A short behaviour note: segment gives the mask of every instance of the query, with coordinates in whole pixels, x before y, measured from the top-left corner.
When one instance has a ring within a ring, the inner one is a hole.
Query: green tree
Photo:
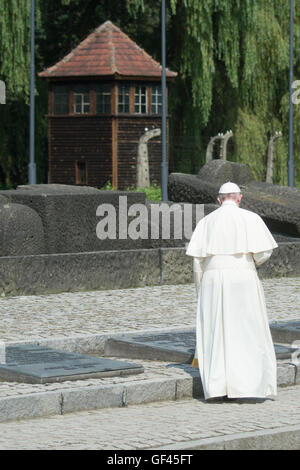
[[[284,136],[281,143],[276,144],[275,170],[277,183],[286,184],[287,141],[288,137],[287,127],[288,103],[286,99],[288,88],[289,66],[289,2],[285,0],[274,2],[270,0],[209,0],[204,2],[197,0],[171,0],[173,29],[178,30],[178,15],[185,26],[181,28],[181,50],[177,52],[179,78],[177,82],[178,93],[174,111],[174,116],[180,100],[184,101],[184,118],[181,122],[173,123],[173,131],[183,135],[187,128],[192,135],[197,135],[201,146],[200,152],[195,152],[189,163],[190,170],[199,168],[204,162],[205,149],[210,137],[218,132],[233,128],[235,145],[232,150],[231,159],[249,164],[256,178],[261,180],[265,175],[266,151],[269,136],[276,130],[283,130]],[[300,44],[300,10],[298,2],[295,7],[295,75],[300,72],[299,50]],[[300,142],[295,138],[295,157],[296,178],[300,182]],[[177,169],[186,168],[185,162],[178,160],[176,164]],[[299,121],[295,121],[295,137],[297,125]],[[295,110],[297,120],[299,112]],[[180,89],[184,90],[180,97]]]
[[[275,131],[282,130],[284,137],[276,142],[274,175],[276,183],[287,184],[288,128],[289,29],[289,0],[167,0],[167,66],[179,74],[169,91],[170,129],[170,171],[197,172],[204,163],[207,143],[212,135],[232,129],[235,137],[229,141],[228,159],[249,163],[255,177],[264,180],[268,139]],[[161,0],[36,0],[37,18],[36,49],[36,67],[38,71],[57,62],[99,25],[109,19],[120,27],[157,60],[161,60],[160,26]],[[8,88],[8,105],[0,107],[0,184],[13,185],[26,182],[28,157],[28,124],[30,8],[29,0],[0,1],[0,79],[5,80]],[[36,78],[36,130],[36,156],[39,182],[46,182],[47,166],[47,86],[43,80]],[[300,78],[300,3],[295,1],[295,52],[294,59],[295,79]],[[300,106],[295,106],[295,140],[294,147],[296,180],[300,183],[300,138],[297,131],[300,120]]]

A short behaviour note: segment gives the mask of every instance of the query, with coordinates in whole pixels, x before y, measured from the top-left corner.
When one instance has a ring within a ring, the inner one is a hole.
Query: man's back
[[[187,250],[187,255],[199,257],[204,257],[219,254],[256,253],[276,248],[278,246],[276,242],[263,221],[259,215],[251,211],[244,209],[238,207],[234,201],[224,201],[222,206],[202,219],[198,224],[193,234]]]
[[[194,267],[198,298],[197,309],[197,343],[196,352],[205,398],[221,396],[236,397],[265,397],[269,395],[276,395],[276,359],[267,317],[262,287],[258,277],[255,264],[260,264],[268,259],[277,244],[262,219],[253,212],[239,208],[241,197],[238,186],[228,182],[220,188],[233,190],[234,194],[220,193],[219,201],[222,207],[200,220],[192,236],[186,254],[194,257]]]

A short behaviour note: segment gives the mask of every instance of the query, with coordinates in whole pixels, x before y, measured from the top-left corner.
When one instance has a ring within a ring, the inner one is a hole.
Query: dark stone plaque
[[[0,364],[0,380],[30,383],[39,383],[58,382],[91,378],[126,375],[141,373],[145,370],[139,365],[127,362],[105,358],[73,353],[35,345],[18,345],[6,347],[6,364]]]
[[[157,360],[188,363],[192,361],[194,354],[196,341],[195,340],[195,331],[193,330],[174,333],[170,333],[138,335],[131,335],[126,337],[112,338],[106,341],[105,348],[105,355],[110,356],[130,358],[136,358],[153,360]]]
[[[107,341],[105,345],[105,356],[111,356],[129,358],[135,358],[153,360],[159,360],[173,362],[191,363],[194,356],[196,341],[196,333],[194,329],[171,333],[136,335],[131,335],[126,337],[112,338]],[[276,344],[274,345],[277,359],[290,359],[292,352],[296,349]]]
[[[296,348],[283,345],[275,344],[274,346],[277,360],[278,359],[291,359],[291,357],[292,353],[296,351],[298,349]]]
[[[292,344],[291,343],[296,340],[300,340],[300,321],[281,321],[270,324],[270,327],[272,335],[273,340],[279,342]]]

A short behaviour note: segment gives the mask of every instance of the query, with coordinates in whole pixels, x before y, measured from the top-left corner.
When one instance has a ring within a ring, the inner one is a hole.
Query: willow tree
[[[170,106],[172,111],[172,136],[188,134],[194,135],[199,144],[199,149],[188,159],[179,159],[175,164],[176,170],[195,171],[205,162],[205,148],[211,136],[230,128],[234,130],[235,144],[232,150],[231,159],[249,164],[256,179],[265,178],[268,139],[274,132],[282,130],[284,137],[276,147],[275,158],[275,182],[283,184],[287,182],[286,174],[288,133],[287,128],[288,104],[286,97],[288,90],[289,64],[289,0],[283,0],[178,0],[170,0],[168,4],[168,40],[171,44],[168,65],[180,73],[176,85],[175,99],[171,98]],[[295,72],[300,74],[300,6],[296,1],[295,10]],[[295,145],[295,156],[296,178],[300,183],[300,143],[296,138]],[[131,10],[145,9],[149,0],[128,0]],[[295,110],[296,118],[300,112]],[[295,128],[300,121],[296,119]],[[176,52],[172,55],[172,46]]]
[[[29,81],[28,67],[30,50],[25,44],[30,43],[30,3],[26,0],[12,0],[8,2],[0,1],[0,79],[6,82],[7,104],[0,106],[0,184],[11,184],[11,178],[13,174],[17,176],[16,168],[18,165],[16,154],[22,155],[22,149],[18,145],[23,143],[25,136],[22,132],[21,121],[24,129],[24,107],[20,101],[28,99]]]
[[[0,187],[10,187],[27,181],[29,134],[29,106],[30,72],[30,34],[31,0],[12,0],[6,1],[0,0],[0,79],[6,83],[6,105],[0,106]],[[38,178],[40,182],[45,181],[45,168],[46,162],[45,158],[47,130],[47,124],[43,117],[46,112],[47,95],[38,82],[36,88],[36,147],[44,150],[43,154],[37,151],[37,156],[40,160],[38,167]],[[35,0],[35,18],[37,29],[41,26],[41,0]],[[38,42],[40,38],[36,36],[36,56],[37,68],[41,61]]]
[[[28,94],[29,84],[28,68],[30,49],[26,46],[30,40],[30,1],[26,0],[10,0],[8,3],[4,1],[0,2],[0,73],[1,79],[5,81],[9,98],[11,99]]]
[[[289,0],[200,0],[167,0],[167,66],[178,72],[178,77],[170,89],[169,99],[170,121],[170,171],[197,172],[205,162],[205,150],[212,135],[232,129],[234,136],[228,148],[227,158],[249,164],[256,179],[265,180],[268,140],[277,131],[282,131],[284,137],[276,143],[274,163],[274,183],[287,183],[288,127],[289,30]],[[38,24],[36,39],[36,69],[39,70],[54,63],[65,55],[97,26],[108,19],[114,22],[157,60],[161,61],[160,40],[160,16],[161,0],[36,0]],[[29,0],[0,1],[0,78],[7,83],[8,104],[0,107],[0,183],[14,184],[27,181],[28,145],[28,121],[30,4]],[[38,181],[43,182],[43,170],[47,157],[47,124],[44,116],[47,112],[47,96],[45,84],[37,80],[37,98],[36,102],[37,136]],[[300,3],[295,1],[295,54],[294,59],[295,79],[300,78]],[[300,185],[300,134],[296,131],[300,121],[300,104],[295,108],[295,175]],[[184,146],[175,147],[178,140]]]

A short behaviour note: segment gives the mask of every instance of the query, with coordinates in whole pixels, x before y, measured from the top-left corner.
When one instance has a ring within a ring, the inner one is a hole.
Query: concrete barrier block
[[[155,380],[147,380],[138,383],[133,381],[131,382],[127,382],[124,386],[124,406],[133,405],[158,401],[175,400],[176,383],[176,379],[157,379]]]
[[[159,250],[133,250],[129,251],[110,251],[90,253],[82,253],[9,257],[0,257],[0,295],[25,295],[44,294],[60,292],[71,292],[93,290],[118,289],[160,284],[160,261]]]
[[[278,248],[274,249],[271,258],[265,263],[261,266],[257,268],[258,273],[261,278],[283,277],[288,276],[293,276],[295,277],[300,275],[300,238],[298,242],[278,242]]]
[[[192,378],[186,377],[188,378],[181,378],[176,380],[176,400],[180,400],[186,398],[199,398],[204,396],[203,389],[200,377],[190,377]]]
[[[122,406],[123,402],[124,385],[103,385],[101,386],[76,388],[63,390],[62,395],[62,414],[71,412],[112,407],[117,407]]]
[[[185,254],[185,248],[161,248],[161,273],[162,271],[161,280],[161,284],[180,284],[189,283],[193,282],[193,259]]]
[[[23,419],[61,414],[61,406],[62,398],[60,392],[48,392],[46,393],[39,393],[1,398],[0,401],[0,422],[11,420]]]
[[[277,382],[278,386],[283,386],[294,385],[295,383],[296,373],[296,369],[295,365],[289,364],[279,364],[281,363],[277,364]]]

